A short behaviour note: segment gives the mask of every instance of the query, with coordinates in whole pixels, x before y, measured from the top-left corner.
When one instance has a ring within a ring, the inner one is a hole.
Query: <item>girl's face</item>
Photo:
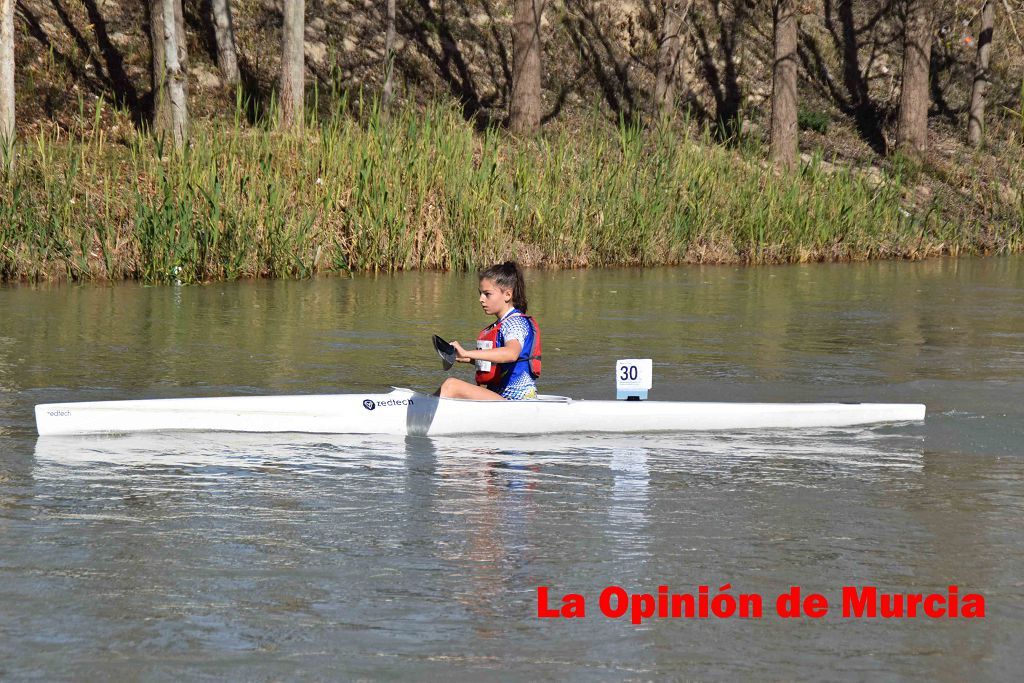
[[[479,288],[480,296],[479,301],[485,313],[489,315],[500,315],[507,311],[510,306],[512,295],[512,290],[500,288],[493,280],[488,278],[480,279]]]

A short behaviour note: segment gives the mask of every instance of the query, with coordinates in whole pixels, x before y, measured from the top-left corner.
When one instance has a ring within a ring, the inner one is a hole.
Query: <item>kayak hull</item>
[[[891,422],[923,421],[926,410],[923,404],[757,403],[635,401],[588,401],[553,396],[531,401],[492,402],[445,399],[398,387],[389,393],[247,397],[192,398],[52,404],[35,406],[37,429],[40,436],[182,431],[283,432],[338,434],[377,434],[427,436],[470,434],[626,433],[834,427]]]

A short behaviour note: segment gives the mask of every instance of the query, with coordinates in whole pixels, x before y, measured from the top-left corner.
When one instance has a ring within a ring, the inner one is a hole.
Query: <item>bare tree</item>
[[[978,147],[982,144],[985,126],[985,116],[986,100],[990,85],[989,63],[994,29],[994,12],[995,0],[986,0],[981,11],[981,29],[978,40],[977,47],[976,69],[973,81],[968,128],[968,135],[969,143],[974,147]]]
[[[687,16],[688,25],[695,39],[696,55],[707,91],[714,98],[714,129],[716,136],[723,141],[735,140],[741,131],[742,109],[744,98],[744,85],[741,77],[743,56],[748,49],[747,44],[756,33],[751,15],[760,4],[755,0],[704,0],[697,9]]]
[[[167,76],[164,55],[165,50],[164,35],[163,8],[164,0],[148,0],[151,55],[151,75],[153,99],[153,117],[152,124],[154,132],[161,134],[168,134],[172,129],[170,101],[167,95]]]
[[[1002,0],[1005,11],[1005,21],[1011,30],[1019,47],[1024,51],[1024,41],[1021,36],[1016,27],[1013,10],[1010,6],[1008,0]],[[1020,104],[1024,109],[1024,80],[1022,80],[1019,90]]]
[[[790,169],[796,164],[798,151],[797,128],[797,108],[798,104],[797,85],[797,48],[798,26],[796,11],[796,0],[777,0],[773,3],[774,25],[774,52],[770,158],[779,168]]]
[[[515,0],[513,16],[513,62],[512,87],[509,116],[509,125],[512,132],[523,135],[533,135],[539,130],[541,115],[541,21],[545,0]]]
[[[190,63],[188,55],[186,25],[184,20],[183,5],[184,0],[173,0],[173,6],[175,27],[177,40],[177,55],[180,68],[183,74],[187,75]],[[187,82],[183,81],[185,91],[187,97]]]
[[[395,0],[387,0],[386,9],[387,16],[385,42],[385,79],[382,98],[384,107],[389,106],[393,98],[393,79],[394,57],[395,29],[395,17],[396,13]]]
[[[301,127],[304,123],[304,24],[305,0],[284,0],[284,19],[282,49],[282,62],[280,86],[281,94],[281,122],[286,127]]]
[[[180,149],[184,146],[188,133],[188,112],[184,81],[184,76],[179,58],[179,40],[177,24],[175,17],[175,5],[180,5],[180,0],[162,0],[163,52],[165,72],[163,81],[166,85],[166,91],[170,112],[170,132],[176,149]]]
[[[680,9],[682,0],[669,0],[666,7],[659,38],[659,50],[654,95],[654,108],[660,118],[670,114],[675,98],[675,84],[680,75],[680,68],[685,58],[682,49],[682,36],[683,18],[689,11],[692,0],[687,1],[685,9]]]
[[[13,168],[14,160],[15,121],[14,44],[14,9],[16,0],[0,0],[0,163],[4,163],[8,172]]]
[[[165,56],[166,50],[166,41],[164,16],[164,6],[168,0],[148,0],[151,51],[152,59],[153,127],[158,132],[170,135],[175,124],[169,89],[170,84]],[[182,9],[182,0],[170,0],[172,7],[178,68],[180,75],[179,83],[183,102],[188,100],[187,73],[187,50],[185,46],[185,32]],[[187,130],[187,109],[185,115]]]
[[[929,98],[930,61],[935,9],[933,0],[907,0],[906,18],[904,30],[904,51],[902,81],[897,138],[897,148],[913,156],[921,156],[927,145]]]
[[[211,11],[213,16],[218,62],[224,83],[230,86],[236,85],[239,81],[239,73],[230,0],[211,0]]]

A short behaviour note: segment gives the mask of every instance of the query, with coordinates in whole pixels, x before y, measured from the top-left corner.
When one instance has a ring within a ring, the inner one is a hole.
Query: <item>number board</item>
[[[652,388],[653,368],[652,359],[621,359],[617,361],[615,370],[617,398],[622,399],[646,399],[648,390]]]

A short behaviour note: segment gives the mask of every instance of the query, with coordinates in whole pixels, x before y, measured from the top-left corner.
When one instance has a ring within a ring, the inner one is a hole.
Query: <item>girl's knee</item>
[[[440,388],[440,395],[443,397],[452,397],[457,392],[457,388],[460,382],[457,378],[450,377],[445,379]]]

